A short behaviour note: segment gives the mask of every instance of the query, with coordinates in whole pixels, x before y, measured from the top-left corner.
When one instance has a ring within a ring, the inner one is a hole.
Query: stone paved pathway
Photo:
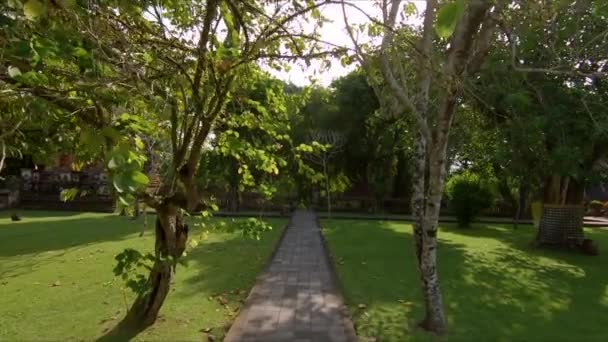
[[[244,306],[225,338],[226,342],[307,341],[311,342],[336,341],[356,341],[353,325],[348,317],[331,268],[327,256],[315,214],[311,212],[299,210],[293,213],[290,223],[271,262],[266,269],[259,277]]]

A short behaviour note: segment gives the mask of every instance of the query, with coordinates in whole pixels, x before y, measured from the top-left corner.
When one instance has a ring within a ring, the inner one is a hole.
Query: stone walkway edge
[[[298,210],[292,214],[290,221],[277,246],[271,260],[258,278],[243,307],[223,341],[230,342],[260,342],[283,341],[306,342],[346,342],[357,341],[353,325],[348,315],[337,281],[321,232],[315,212]]]

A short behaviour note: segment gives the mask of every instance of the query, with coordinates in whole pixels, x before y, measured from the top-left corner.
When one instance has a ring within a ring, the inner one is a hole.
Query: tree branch
[[[390,67],[388,55],[389,44],[393,41],[394,31],[385,28],[380,50],[381,66],[381,71],[389,87],[397,98],[405,108],[409,110],[414,116],[420,132],[427,140],[430,136],[428,125],[424,117],[420,115],[412,100],[408,95],[407,90],[401,86],[395,77]],[[388,27],[394,28],[397,15],[400,3],[400,0],[393,0],[389,14],[388,20],[385,26]]]
[[[200,88],[201,80],[206,61],[207,44],[209,40],[211,30],[211,26],[212,22],[216,15],[217,10],[218,0],[208,0],[205,15],[203,22],[203,26],[197,47],[198,58],[193,79],[193,96],[197,96],[198,92]]]
[[[0,158],[0,172],[1,174],[4,164],[4,163],[6,156],[6,147],[5,143],[3,139],[0,139],[0,142],[2,146],[2,151]]]
[[[22,124],[24,121],[24,119],[20,119],[13,127],[5,132],[2,132],[0,135],[0,140],[4,140],[5,139],[16,132]]]

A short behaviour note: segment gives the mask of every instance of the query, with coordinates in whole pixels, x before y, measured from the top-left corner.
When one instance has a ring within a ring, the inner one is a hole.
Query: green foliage
[[[150,271],[155,260],[155,256],[150,253],[144,254],[132,248],[127,248],[123,251],[115,256],[116,264],[113,270],[115,276],[120,277],[125,282],[125,286],[130,289],[133,293],[142,294],[146,292],[149,288],[146,275],[141,271]]]
[[[63,189],[60,193],[60,197],[61,201],[65,202],[73,200],[79,194],[82,196],[86,195],[87,192],[83,190],[81,191],[80,189],[76,188],[69,188],[67,189]]]
[[[248,219],[236,221],[232,227],[235,227],[236,231],[239,231],[244,237],[257,240],[260,240],[262,233],[270,231],[274,228],[266,221],[260,219],[254,218],[248,218]]]
[[[135,149],[127,142],[115,146],[113,150],[107,166],[112,173],[112,183],[122,205],[128,206],[132,204],[135,194],[145,189],[149,181],[148,177],[142,172],[146,159],[146,155],[136,148]]]
[[[452,34],[455,28],[457,23],[462,16],[466,8],[467,4],[465,0],[454,0],[444,4],[444,5],[440,7],[437,13],[435,29],[438,36],[445,39],[449,38]]]
[[[410,156],[413,142],[411,124],[408,117],[391,112],[389,106],[380,108],[380,100],[368,78],[361,68],[356,70],[334,81],[328,89],[316,87],[311,89],[311,95],[302,109],[298,121],[294,120],[293,136],[294,142],[305,142],[311,131],[333,131],[343,136],[345,141],[340,152],[334,155],[328,168],[330,180],[343,176],[348,177],[351,183],[364,182],[370,184],[374,193],[381,197],[395,193],[399,195],[407,193],[408,186],[400,182],[399,178],[407,178],[410,171],[407,162]],[[318,166],[305,164],[302,168],[308,174],[313,184],[322,184],[323,178]],[[316,145],[317,150],[313,152],[314,143],[299,151],[314,155],[322,155],[323,149]],[[366,28],[376,35],[381,32],[381,27],[372,24]],[[311,189],[302,189],[303,194],[309,193]],[[344,186],[341,191],[347,190]]]
[[[352,186],[352,182],[351,181],[345,174],[341,173],[337,174],[339,175],[333,176],[330,180],[329,189],[331,193],[333,193],[337,194],[342,193],[346,191]]]
[[[47,9],[45,4],[41,2],[38,0],[27,0],[23,5],[23,10],[26,17],[30,20],[34,20],[36,19],[45,13]]]
[[[606,156],[604,147],[608,141],[608,114],[605,95],[608,90],[600,78],[586,77],[580,73],[605,71],[602,65],[606,55],[599,52],[607,42],[605,36],[606,18],[594,12],[601,6],[589,3],[577,5],[571,1],[537,2],[521,2],[518,8],[509,8],[504,16],[505,24],[511,27],[517,55],[513,57],[514,49],[509,42],[497,42],[474,85],[468,102],[482,119],[484,124],[475,128],[484,139],[477,139],[479,156],[487,161],[501,166],[507,175],[540,188],[543,180],[553,174],[572,177],[580,182],[601,176],[601,169],[591,166]],[[550,70],[562,70],[564,73],[527,72],[514,70],[514,65],[520,64]]]
[[[493,199],[492,192],[484,181],[476,174],[465,172],[451,177],[446,184],[446,191],[450,206],[453,209],[458,221],[459,226],[468,228],[475,218],[482,210],[490,207],[493,203]]]

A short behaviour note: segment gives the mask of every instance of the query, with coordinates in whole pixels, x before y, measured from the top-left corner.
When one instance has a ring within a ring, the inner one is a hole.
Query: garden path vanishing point
[[[346,312],[345,306],[337,284],[337,278],[330,263],[315,212],[298,210],[293,213],[289,224],[270,262],[257,280],[247,299],[245,304],[225,338],[225,342],[267,342],[271,341],[348,342],[357,340],[352,323]]]

